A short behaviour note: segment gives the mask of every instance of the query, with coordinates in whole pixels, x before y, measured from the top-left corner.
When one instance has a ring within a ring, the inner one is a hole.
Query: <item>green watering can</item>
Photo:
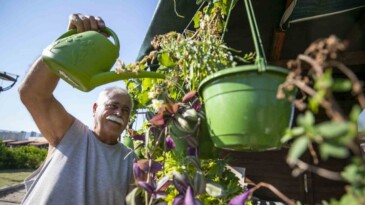
[[[69,31],[60,36],[56,41],[43,50],[42,59],[55,74],[74,87],[82,91],[87,92],[98,86],[119,80],[134,78],[164,78],[164,75],[154,72],[142,71],[138,73],[130,72],[117,73],[110,70],[116,61],[119,55],[119,51],[120,47],[117,35],[110,28],[105,28],[103,31],[111,36],[114,40],[114,44],[107,38],[98,32],[92,31],[77,33],[75,29]]]

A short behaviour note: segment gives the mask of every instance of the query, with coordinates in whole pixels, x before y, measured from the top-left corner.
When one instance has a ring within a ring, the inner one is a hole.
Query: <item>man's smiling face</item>
[[[122,93],[115,91],[111,91],[109,92],[105,92],[99,99],[97,103],[94,103],[93,109],[94,115],[94,132],[101,141],[107,144],[115,144],[120,135],[126,127],[129,120],[130,112],[132,107],[129,95],[126,93]]]

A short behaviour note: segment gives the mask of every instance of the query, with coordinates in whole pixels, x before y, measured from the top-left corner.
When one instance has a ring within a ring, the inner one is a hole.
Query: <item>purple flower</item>
[[[192,104],[192,108],[193,108],[198,112],[201,110],[202,106],[201,101],[200,103],[199,99],[195,100],[194,101]]]
[[[137,135],[133,135],[132,137],[134,140],[138,140],[145,141],[145,135],[144,134],[140,135],[141,134],[135,134]]]
[[[189,180],[189,176],[186,175],[186,173],[183,173],[181,174],[177,172],[175,172],[173,176],[173,182],[175,187],[178,191],[181,194],[185,193],[188,186],[190,185]]]
[[[186,94],[183,98],[182,102],[185,103],[192,99],[192,98],[196,97],[197,93],[196,91],[190,91],[190,92]]]
[[[156,189],[155,183],[152,184],[152,185],[146,182],[138,182],[138,186],[139,186],[149,193],[152,197],[154,199],[158,199],[166,196],[167,195],[164,191],[160,191]]]
[[[194,196],[192,188],[189,186],[188,185],[186,192],[184,196],[181,192],[177,197],[176,196],[172,204],[173,205],[196,205],[197,203],[197,202],[194,198]]]
[[[150,172],[154,174],[161,170],[162,170],[162,166],[159,162],[153,161],[149,162],[151,161],[146,159],[142,159],[137,161],[138,167],[142,170],[146,172]]]
[[[164,192],[168,187],[171,183],[169,176],[166,176],[160,180],[156,185],[156,183],[155,181],[151,179],[150,182],[150,183],[143,181],[141,181],[137,183],[139,187],[143,188],[147,193],[151,194],[151,195],[154,199],[158,199],[166,196],[167,194]]]
[[[134,177],[136,181],[145,181],[147,178],[147,174],[141,169],[139,167],[138,163],[135,161],[133,164],[133,171]]]
[[[183,204],[184,200],[184,196],[183,195],[179,195],[176,197],[175,198],[172,204],[173,205],[183,205],[184,203]]]
[[[160,115],[160,113],[156,115],[149,121],[149,122],[153,124],[153,125],[160,126],[164,125],[165,123],[165,121],[162,112]]]
[[[189,205],[194,205],[196,204],[194,198],[192,188],[189,186],[187,189],[186,194],[185,192],[184,204]]]
[[[137,182],[141,181],[145,181],[147,180],[148,172],[154,174],[161,170],[162,170],[162,166],[159,162],[151,161],[143,159],[142,160],[138,160],[133,163],[133,171],[134,177]]]
[[[165,146],[167,150],[167,151],[175,148],[176,146],[176,145],[173,139],[169,136],[167,136],[165,140]]]
[[[148,126],[151,133],[153,133],[153,135],[158,135],[158,134],[160,131],[160,129],[156,128],[158,127],[152,126],[150,123]]]
[[[239,195],[235,197],[230,201],[228,205],[241,205],[245,204],[245,202],[253,191],[254,190],[250,189],[246,191]]]
[[[187,147],[187,155],[194,156],[198,155],[197,154],[197,149],[191,147]]]

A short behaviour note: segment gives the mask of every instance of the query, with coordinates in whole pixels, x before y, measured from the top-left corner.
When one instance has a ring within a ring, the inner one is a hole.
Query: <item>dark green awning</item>
[[[345,12],[360,8],[365,7],[365,0],[293,0],[289,7],[286,10],[282,18],[280,25],[281,28],[288,27],[290,23],[293,23],[320,18]]]
[[[281,53],[281,59],[292,59],[302,52],[308,47],[310,43],[319,38],[325,38],[333,34],[342,39],[347,39],[351,44],[350,50],[365,50],[365,38],[363,30],[365,20],[365,0],[295,0],[290,9],[286,7],[287,0],[252,0],[252,2],[261,36],[265,48],[266,56],[269,56],[272,46],[274,35],[274,30],[278,30],[281,25],[296,22],[289,29],[285,31],[285,41]],[[152,50],[151,42],[154,36],[167,33],[171,31],[182,32],[189,24],[200,5],[197,5],[195,0],[176,0],[176,9],[173,0],[160,0],[137,57],[138,61]],[[228,46],[246,53],[254,51],[251,35],[243,0],[239,0],[232,12],[228,26],[228,30],[224,39]],[[177,14],[185,17],[180,18]],[[287,16],[284,20],[282,16]]]

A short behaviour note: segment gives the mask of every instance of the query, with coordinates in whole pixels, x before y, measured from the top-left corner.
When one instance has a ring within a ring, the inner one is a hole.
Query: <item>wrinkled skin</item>
[[[98,139],[107,144],[116,144],[118,139],[123,131],[126,127],[129,119],[131,107],[132,107],[128,94],[124,93],[120,93],[113,91],[107,93],[93,105],[94,121],[94,125],[93,132],[97,135]]]

